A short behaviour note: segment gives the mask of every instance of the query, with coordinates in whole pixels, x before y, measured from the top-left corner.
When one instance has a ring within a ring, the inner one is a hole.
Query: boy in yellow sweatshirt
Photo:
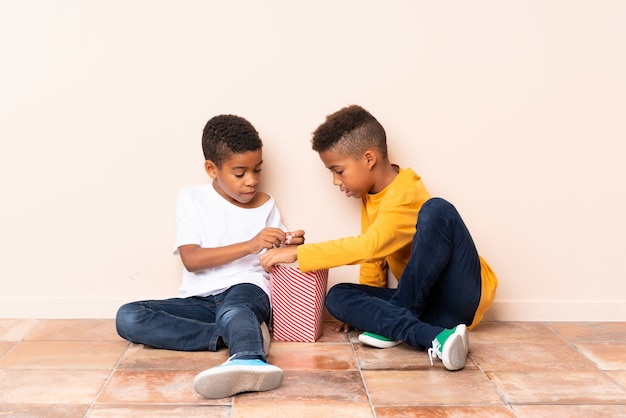
[[[392,347],[403,341],[412,346],[428,350],[430,358],[440,358],[447,370],[459,370],[465,366],[469,345],[467,330],[479,323],[493,301],[498,281],[488,264],[479,256],[470,234],[454,206],[440,198],[432,198],[418,175],[410,168],[403,169],[389,162],[384,128],[372,115],[360,106],[352,105],[331,114],[313,133],[312,146],[333,176],[333,183],[348,197],[360,198],[362,202],[360,235],[322,242],[272,249],[260,256],[260,262],[268,272],[277,264],[297,261],[301,271],[308,271],[345,265],[360,264],[359,284],[341,283],[334,286],[328,292],[325,303],[329,313],[341,322],[336,329],[347,331],[348,325],[364,331],[358,338],[362,343],[380,348]],[[386,288],[388,267],[398,280],[398,289]]]

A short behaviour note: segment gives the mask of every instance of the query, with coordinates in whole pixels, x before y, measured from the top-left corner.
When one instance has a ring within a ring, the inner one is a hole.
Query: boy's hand
[[[273,269],[274,265],[282,263],[291,263],[297,260],[297,246],[293,245],[284,247],[271,249],[264,253],[259,256],[260,263],[266,271],[271,273]]]
[[[273,248],[278,247],[285,241],[286,235],[281,229],[277,228],[269,228],[269,227],[262,230],[252,239],[248,241],[249,253],[252,254],[257,254],[264,249],[269,249]]]

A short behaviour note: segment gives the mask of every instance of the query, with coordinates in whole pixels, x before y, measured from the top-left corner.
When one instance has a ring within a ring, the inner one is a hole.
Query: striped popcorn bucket
[[[275,340],[301,342],[314,342],[322,335],[323,323],[323,310],[328,278],[328,269],[313,271],[306,273],[301,272],[298,267],[283,265],[276,265],[271,275],[271,286],[273,317],[273,335]]]

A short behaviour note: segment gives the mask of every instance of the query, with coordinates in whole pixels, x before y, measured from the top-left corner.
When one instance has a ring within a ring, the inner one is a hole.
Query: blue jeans
[[[358,329],[371,332],[421,348],[430,347],[433,339],[445,328],[451,328],[462,323],[468,325],[472,323],[481,295],[481,269],[478,254],[469,232],[454,206],[441,198],[433,198],[425,202],[419,213],[412,248],[412,254],[399,280],[397,289],[379,288],[357,284],[344,283],[333,286],[327,295],[325,304],[330,314],[337,319]]]
[[[219,337],[230,350],[230,355],[247,356],[258,356],[265,361],[262,334],[260,327],[261,322],[269,323],[271,311],[269,298],[265,292],[256,285],[243,283],[232,287],[217,295],[201,297],[176,298],[163,300],[151,300],[128,303],[119,308],[116,318],[117,333],[122,337],[134,343],[143,344],[157,348],[185,351],[217,351]]]

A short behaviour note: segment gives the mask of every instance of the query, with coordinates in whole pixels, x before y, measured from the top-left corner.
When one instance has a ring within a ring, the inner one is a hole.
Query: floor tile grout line
[[[11,343],[15,343],[14,344],[7,352],[0,356],[0,360],[6,356],[10,353],[17,349],[18,346],[26,340],[26,339],[40,323],[42,323],[43,322],[39,319],[34,320],[36,321],[34,325],[23,335],[22,335],[20,339],[16,341],[2,341],[4,342]]]
[[[605,372],[597,363],[588,357],[581,351],[577,345],[568,339],[563,336],[547,322],[543,322],[544,325],[559,338],[564,342],[570,347],[582,356],[589,362],[599,371]]]
[[[23,342],[24,342],[27,336],[32,333],[33,329],[37,327],[37,326],[42,321],[37,319],[35,324],[23,335],[22,335],[20,339],[16,341],[5,341],[9,343],[14,343],[12,347],[4,353],[5,354],[0,355],[0,360],[4,358],[9,355],[9,354],[15,350],[17,350],[18,346]],[[3,369],[1,368],[0,368],[1,371]]]
[[[594,367],[608,379],[621,388],[626,392],[626,385],[623,385],[607,372],[612,371],[604,369],[595,361],[591,359],[583,352],[579,348],[576,344],[563,336],[547,322],[544,322],[545,326],[565,342],[577,352],[583,356],[589,362],[594,365]]]
[[[361,380],[361,382],[365,391],[366,397],[372,413],[373,418],[377,417],[375,409],[364,377],[362,367],[358,356],[356,351],[355,344],[349,333],[348,335],[349,342],[354,356]],[[355,333],[358,331],[354,331]]]
[[[14,342],[14,344],[7,352],[0,356],[0,360],[7,356],[8,355],[12,352],[17,349],[17,347],[23,342],[23,338],[21,341],[18,341]],[[8,341],[6,342],[12,343],[12,341]]]
[[[132,343],[128,343],[126,347],[120,355],[117,361],[113,366],[103,384],[91,403],[85,415],[88,416],[91,411],[96,404],[99,398],[109,382],[111,381],[113,375],[122,361],[122,360],[130,348],[131,344]]]
[[[583,355],[585,354],[581,353],[577,346],[572,342],[563,336],[547,322],[543,321],[542,324],[551,331],[551,332],[576,351]],[[586,355],[585,358],[587,358]]]
[[[497,386],[482,367],[472,354],[469,351],[468,354],[474,363],[483,375],[488,381],[491,386],[501,398],[509,410],[516,416],[517,416],[514,409],[512,404],[509,402],[504,394]]]

